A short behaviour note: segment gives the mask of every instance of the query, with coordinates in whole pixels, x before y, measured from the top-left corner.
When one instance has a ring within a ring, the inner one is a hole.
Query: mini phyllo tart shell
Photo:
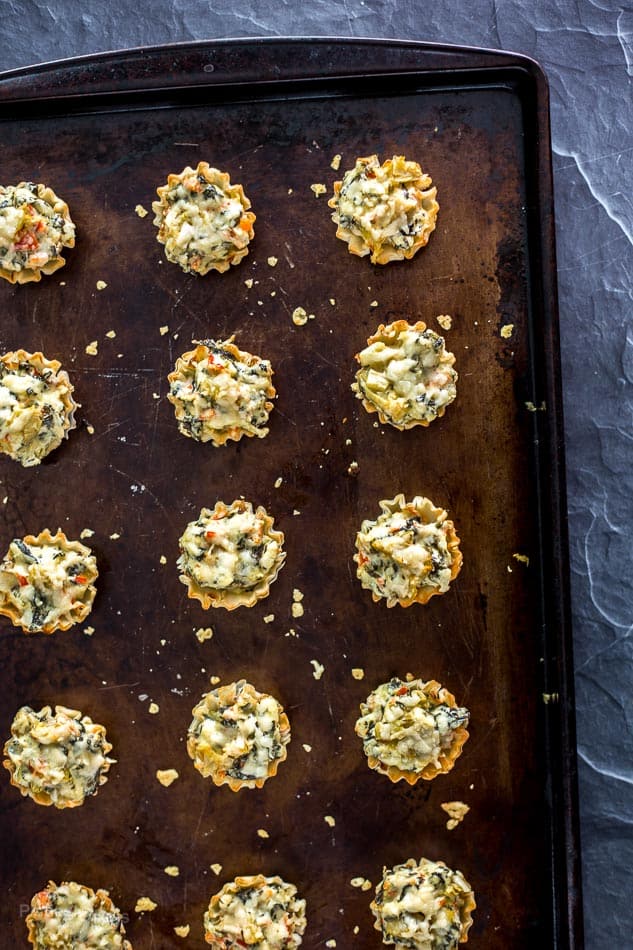
[[[69,950],[74,947],[83,950],[132,950],[132,945],[125,937],[124,916],[111,900],[108,891],[100,889],[95,892],[90,887],[74,882],[63,882],[58,886],[51,880],[47,887],[35,895],[31,901],[31,910],[26,919],[29,943],[37,950]]]
[[[164,245],[167,259],[180,265],[184,271],[204,275],[213,270],[223,273],[233,265],[237,265],[248,253],[248,245],[254,236],[255,214],[248,210],[251,206],[241,184],[232,185],[228,174],[211,167],[207,162],[200,162],[195,170],[188,165],[180,174],[169,174],[167,184],[156,189],[160,200],[151,204],[155,214],[154,223],[158,228],[157,240]]]
[[[85,619],[91,611],[96,591],[94,583],[98,575],[96,560],[90,548],[75,540],[69,540],[60,528],[54,536],[46,529],[37,536],[29,535],[21,539],[13,539],[0,566],[0,615],[8,617],[14,625],[22,628],[25,633],[39,633],[50,634],[57,630],[66,630]]]
[[[195,349],[184,353],[176,362],[174,371],[168,375],[170,389],[167,397],[174,407],[179,430],[185,436],[203,442],[211,441],[215,446],[225,445],[229,440],[239,441],[243,436],[263,438],[269,433],[267,423],[276,393],[272,380],[273,371],[270,362],[236,347],[231,336],[226,342],[209,340],[198,342]]]
[[[333,209],[332,219],[337,225],[336,237],[348,243],[349,253],[362,257],[370,254],[372,264],[384,264],[394,261],[412,258],[417,251],[428,243],[429,237],[435,227],[439,206],[430,176],[424,173],[416,161],[408,161],[402,156],[395,156],[381,165],[377,155],[357,159],[354,167],[345,173],[342,180],[334,183],[334,194],[327,204]]]
[[[360,706],[361,715],[355,726],[356,733],[362,740],[369,767],[385,774],[395,783],[402,779],[412,786],[420,779],[430,780],[451,770],[469,736],[466,726],[469,720],[469,710],[457,706],[454,696],[434,680],[425,682],[420,679],[407,681],[394,678],[373,691]]]
[[[256,876],[237,877],[212,897],[204,917],[205,941],[220,950],[241,950],[245,947],[251,947],[257,950],[291,950],[301,945],[306,925],[306,900],[297,897],[296,887],[277,876],[267,878],[260,874]]]
[[[407,608],[415,603],[426,604],[432,596],[445,593],[459,572],[462,564],[462,556],[455,527],[444,509],[435,507],[428,498],[416,496],[408,503],[403,494],[398,494],[394,499],[379,501],[382,512],[375,521],[364,520],[356,537],[356,552],[354,559],[357,564],[357,575],[364,589],[370,589],[374,602],[385,598],[389,609],[397,604]]]
[[[412,325],[403,319],[387,325],[380,325],[375,333],[368,338],[366,348],[355,356],[360,366],[351,388],[369,413],[377,412],[381,422],[403,430],[420,425],[425,427],[445,413],[446,408],[456,397],[456,384],[458,375],[454,368],[455,356],[445,349],[445,339],[430,329],[421,320]]]
[[[113,746],[106,740],[106,729],[78,711],[58,705],[53,712],[50,706],[45,706],[38,712],[26,706],[18,710],[11,726],[11,738],[5,742],[3,766],[10,772],[12,784],[38,804],[46,806],[52,805],[59,809],[81,806],[87,796],[96,794],[99,787],[107,781],[107,773],[114,760],[108,756]]]
[[[71,219],[67,204],[57,196],[49,186],[24,181],[15,186],[0,186],[0,277],[12,283],[39,282],[42,274],[50,275],[66,264],[62,254],[63,248],[73,248],[75,243],[75,227]]]
[[[188,596],[199,601],[204,609],[219,606],[231,611],[240,606],[252,606],[259,600],[268,596],[270,588],[282,567],[286,556],[283,550],[284,534],[273,529],[274,520],[261,505],[254,511],[251,502],[238,499],[229,506],[218,500],[213,510],[202,508],[198,520],[189,523],[179,541],[181,554],[176,563],[181,572],[180,581],[188,587]]]
[[[68,433],[76,427],[74,413],[77,407],[72,395],[74,389],[66,372],[61,369],[61,363],[56,360],[48,360],[41,352],[31,353],[21,349],[0,356],[0,451],[27,467],[38,465],[42,459],[59,446]]]
[[[376,895],[370,906],[375,918],[374,927],[382,933],[384,944],[416,950],[456,950],[459,944],[468,942],[468,932],[472,924],[472,912],[476,907],[473,890],[460,871],[448,868],[444,862],[421,858],[419,863],[411,859],[390,869],[384,868],[382,879],[376,889]]]
[[[205,777],[210,777],[216,786],[227,784],[233,792],[245,788],[262,788],[267,779],[276,775],[279,764],[287,758],[287,746],[291,737],[289,721],[280,703],[272,696],[258,691],[244,679],[218,688],[205,694],[192,711],[193,719],[188,732],[187,749],[196,769]]]

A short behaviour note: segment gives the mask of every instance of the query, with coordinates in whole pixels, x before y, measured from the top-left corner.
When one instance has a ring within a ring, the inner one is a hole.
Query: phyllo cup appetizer
[[[72,395],[74,390],[67,373],[62,370],[60,361],[47,359],[41,352],[30,353],[21,349],[6,353],[0,357],[0,451],[27,467],[39,465],[43,458],[56,449],[76,426],[74,415],[77,406]]]
[[[218,687],[205,694],[192,711],[193,718],[188,732],[187,749],[196,769],[205,777],[210,777],[216,786],[227,784],[233,792],[245,788],[261,788],[268,779],[276,774],[279,764],[287,758],[287,745],[291,739],[290,724],[282,706],[273,696],[259,692],[249,683],[243,680]]]
[[[40,633],[50,634],[57,630],[66,630],[85,619],[91,611],[96,591],[94,584],[98,575],[96,560],[90,548],[75,540],[69,540],[60,528],[54,536],[46,529],[37,536],[28,535],[22,539],[13,539],[0,566],[0,614],[9,618],[14,626],[19,626],[27,633]]]
[[[384,868],[382,879],[376,889],[376,895],[370,906],[375,918],[374,927],[382,933],[384,944],[412,950],[455,950],[460,943],[466,943],[472,922],[472,912],[476,907],[473,890],[460,871],[451,869],[443,862],[421,858],[419,862],[411,859],[390,869]]]
[[[357,576],[364,588],[370,590],[374,601],[385,600],[388,608],[398,604],[403,607],[408,607],[415,603],[426,604],[432,596],[445,593],[461,569],[462,557],[455,528],[444,509],[435,507],[428,498],[416,496],[409,502],[400,494],[393,499],[380,501],[381,514],[374,520],[364,520],[356,537]]]
[[[63,249],[75,247],[75,226],[71,219],[67,204],[47,185],[21,181],[18,185],[0,186],[0,277],[12,283],[40,282],[42,274],[49,275],[64,266]]]
[[[208,162],[200,162],[195,170],[188,165],[180,174],[169,174],[166,185],[157,188],[159,199],[151,204],[155,214],[154,223],[158,228],[157,240],[164,245],[166,258],[186,271],[203,276],[212,270],[222,273],[240,262],[248,253],[248,245],[254,236],[255,214],[248,210],[251,206],[241,184],[232,185],[228,174],[209,166]]]
[[[107,773],[114,760],[108,756],[113,746],[107,741],[105,727],[92,721],[90,717],[75,710],[57,704],[54,711],[47,705],[37,712],[26,705],[18,710],[11,727],[11,737],[4,745],[4,767],[10,772],[12,784],[38,804],[63,809],[81,806],[87,797],[94,795],[107,780]]]
[[[269,361],[238,348],[231,337],[225,341],[209,340],[198,342],[194,350],[188,351],[178,358],[174,370],[168,376],[170,387],[167,397],[174,407],[179,430],[185,436],[205,443],[210,441],[215,446],[225,445],[229,440],[239,441],[243,436],[263,438],[269,433],[267,423],[276,393],[272,380],[273,371]]]
[[[258,950],[291,950],[301,945],[306,925],[306,901],[298,897],[295,885],[286,882],[278,876],[268,877],[260,875],[237,877],[211,898],[208,909],[204,916],[205,941],[220,950],[242,950],[246,946]]]
[[[411,324],[404,320],[398,320],[386,326],[381,324],[375,333],[368,338],[366,348],[356,355],[360,368],[351,387],[369,413],[377,412],[381,422],[403,430],[419,426],[427,427],[434,420],[443,416],[447,407],[457,396],[456,384],[458,375],[454,368],[455,356],[445,349],[445,339],[430,329],[421,321]]]
[[[374,690],[360,706],[361,715],[355,725],[355,732],[362,740],[369,767],[387,775],[393,783],[403,779],[411,786],[421,779],[429,780],[452,769],[468,737],[469,710],[457,706],[454,696],[434,680],[424,681],[418,678],[407,682],[395,677]]]
[[[241,606],[252,606],[259,600],[266,597],[284,562],[286,555],[282,548],[284,539],[283,533],[273,529],[274,520],[261,505],[255,511],[250,502],[238,499],[229,506],[219,500],[212,510],[203,508],[198,519],[189,523],[180,539],[181,554],[177,562],[180,572],[180,581],[188,587],[188,596],[199,601],[204,609],[219,607],[231,610]]]
[[[30,912],[26,918],[29,943],[37,950],[132,950],[132,945],[125,937],[124,916],[111,900],[108,891],[100,889],[95,892],[91,888],[73,881],[57,885],[51,881],[45,889],[37,893],[32,899]]]
[[[337,225],[336,237],[348,243],[349,253],[362,257],[370,254],[371,263],[381,265],[392,261],[411,259],[420,248],[426,245],[435,226],[439,207],[431,177],[423,172],[418,162],[405,160],[404,156],[395,156],[381,165],[377,155],[357,159],[353,168],[345,172],[342,180],[334,182],[334,194],[328,203],[333,210],[332,219]]]

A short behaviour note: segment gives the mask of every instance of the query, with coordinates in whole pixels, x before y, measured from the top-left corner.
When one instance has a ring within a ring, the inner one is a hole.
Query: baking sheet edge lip
[[[546,74],[539,62],[526,54],[508,50],[455,44],[431,43],[415,40],[373,37],[348,37],[332,35],[305,35],[289,36],[259,36],[227,37],[194,41],[180,41],[172,43],[107,50],[33,64],[0,72],[0,85],[17,79],[34,77],[38,75],[79,66],[104,65],[125,56],[137,54],[139,58],[143,56],[172,51],[177,52],[186,50],[199,51],[218,46],[230,47],[255,43],[263,46],[312,44],[323,45],[336,43],[343,47],[350,46],[416,50],[420,52],[441,52],[479,56],[488,56],[499,61],[498,65],[508,65],[507,60],[512,60],[512,65],[523,69],[533,78],[539,79],[548,86]],[[445,72],[446,66],[420,71]]]

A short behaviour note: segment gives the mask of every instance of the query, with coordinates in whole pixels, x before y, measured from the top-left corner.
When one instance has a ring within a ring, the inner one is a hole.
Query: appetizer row
[[[361,257],[370,254],[372,263],[383,264],[396,260],[410,259],[428,240],[435,227],[439,206],[431,179],[416,162],[397,155],[381,164],[376,155],[357,159],[353,168],[334,184],[334,194],[328,203],[333,210],[332,218],[337,226],[336,236],[347,243],[350,253]],[[186,271],[202,276],[212,270],[222,273],[240,262],[248,253],[248,246],[254,235],[255,214],[250,209],[251,203],[240,184],[232,185],[228,174],[201,162],[194,169],[188,166],[179,174],[169,174],[166,184],[157,189],[159,200],[152,203],[158,241],[164,245],[166,258]],[[75,245],[75,228],[67,204],[47,186],[24,181],[16,185],[0,186],[0,276],[14,284],[40,281],[42,274],[50,275],[64,265],[63,250]]]
[[[435,507],[429,499],[416,495],[410,502],[402,494],[380,502],[381,512],[375,520],[364,519],[356,536],[354,557],[361,586],[370,591],[375,602],[384,599],[388,607],[427,603],[431,597],[445,593],[461,569],[462,557],[455,527],[444,509]],[[250,502],[238,498],[228,506],[219,500],[212,509],[202,508],[197,519],[189,523],[179,541],[180,553],[177,564],[189,598],[198,600],[203,608],[220,607],[231,610],[243,605],[249,607],[268,595],[285,561],[284,534],[273,527],[274,520],[261,505],[255,510]],[[96,593],[97,563],[91,548],[76,540],[69,540],[59,528],[54,536],[47,528],[36,536],[30,535],[12,540],[0,566],[0,614],[27,633],[53,633],[85,620],[92,608]]]
[[[232,336],[226,341],[205,340],[178,358],[173,371],[167,376],[170,386],[167,398],[172,404],[181,434],[217,447],[245,436],[263,438],[268,434],[267,424],[276,393],[272,380],[273,370],[270,362],[237,347]],[[427,425],[441,416],[456,397],[455,356],[445,349],[445,339],[419,321],[412,325],[400,319],[388,325],[380,325],[356,358],[360,365],[351,388],[369,413],[377,412],[381,422],[401,430]],[[75,428],[73,386],[58,360],[48,360],[40,351],[33,354],[21,349],[0,356],[0,451],[28,467],[39,464]]]
[[[362,740],[369,767],[385,775],[394,783],[404,779],[410,785],[450,772],[468,737],[469,710],[456,704],[455,697],[434,680],[413,679],[404,681],[396,677],[376,688],[361,705],[354,731]],[[105,728],[80,711],[57,705],[54,711],[48,705],[37,711],[25,705],[17,712],[11,727],[11,738],[5,742],[3,766],[9,771],[12,785],[36,803],[61,809],[79,807],[107,781],[107,773],[115,760],[108,755],[112,750]],[[228,785],[231,790],[262,788],[286,758],[291,735],[290,721],[276,697],[258,691],[244,679],[209,690],[194,708],[187,736],[187,751],[197,771],[217,786]]]
[[[384,870],[370,906],[374,919],[374,927],[382,933],[384,944],[429,950],[453,950],[467,941],[476,905],[472,888],[461,872],[450,868],[442,861],[433,861],[422,857],[418,863],[413,859]],[[221,950],[238,950],[248,946],[264,950],[291,950],[300,946],[307,926],[306,901],[298,896],[296,886],[277,876],[241,876],[226,884],[211,898],[203,919],[205,942]],[[107,947],[132,950],[132,945],[125,937],[124,917],[105,890],[96,890],[75,882],[64,882],[58,886],[52,881],[33,897],[26,921],[29,942],[38,950],[54,947]],[[179,935],[188,935],[190,927],[174,928]]]

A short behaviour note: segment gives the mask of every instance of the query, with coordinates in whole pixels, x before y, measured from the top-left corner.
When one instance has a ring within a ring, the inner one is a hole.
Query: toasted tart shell
[[[0,266],[0,277],[11,283],[22,284],[41,281],[42,274],[50,275],[65,265],[66,261],[60,254],[39,268],[24,268],[18,271],[10,270]],[[37,186],[42,189],[38,196],[52,206],[55,212],[65,218],[71,220],[68,205],[56,195],[54,191],[48,186]],[[71,248],[76,244],[74,236],[63,246]],[[25,186],[27,182],[20,182],[17,187]]]
[[[402,156],[396,156],[383,162],[382,167],[391,173],[405,164],[412,167],[412,175],[411,184],[417,191],[420,204],[424,206],[428,216],[427,224],[416,237],[414,242],[409,249],[396,249],[385,241],[367,240],[339,223],[338,204],[343,181],[336,181],[333,186],[334,194],[327,204],[334,210],[332,218],[337,225],[336,237],[348,243],[348,249],[351,254],[361,257],[371,254],[371,263],[382,265],[394,261],[411,259],[419,249],[427,244],[430,236],[435,228],[439,205],[436,199],[437,189],[433,186],[431,177],[423,172],[419,164],[407,160]],[[378,162],[378,155],[357,158],[356,162]]]
[[[239,225],[248,237],[247,245],[228,252],[224,260],[211,263],[206,269],[199,271],[200,275],[205,275],[210,269],[222,273],[228,271],[232,265],[237,265],[249,252],[248,246],[254,237],[254,224],[256,220],[256,215],[250,211],[251,203],[245,193],[241,184],[231,185],[230,178],[228,174],[210,166],[206,161],[198,162],[196,169],[187,166],[180,174],[168,174],[167,184],[156,188],[160,202],[153,202],[152,207],[157,217],[161,216],[167,205],[166,197],[171,188],[181,182],[191,174],[202,175],[208,183],[218,186],[221,190],[226,192],[233,198],[237,198],[245,209]],[[161,244],[165,244],[166,231],[164,221],[160,222],[155,219],[154,223],[158,225],[159,229],[157,239]]]
[[[262,889],[270,884],[274,884],[288,887],[288,883],[278,876],[266,877],[262,874],[251,876],[238,876],[232,881],[224,885],[222,889],[211,897],[208,907],[208,914],[215,913],[219,910],[219,906],[222,899],[226,894],[237,894],[242,890],[247,888],[251,889]],[[205,942],[219,946],[225,946],[218,944],[217,939],[213,934],[207,933],[205,927]]]
[[[32,946],[37,947],[36,939],[37,935],[37,924],[38,918],[36,910],[46,914],[49,902],[49,893],[57,889],[55,882],[49,881],[48,886],[33,897],[31,903],[32,910],[25,919],[28,932],[28,941]],[[92,899],[97,898],[101,908],[107,913],[120,913],[110,898],[108,891],[99,888],[96,892],[84,885],[76,885]],[[121,950],[132,950],[132,945],[127,939],[123,939]],[[124,936],[125,930],[122,923],[119,932]],[[61,887],[73,882],[62,882]]]
[[[470,735],[465,727],[460,726],[454,730],[453,737],[450,747],[439,754],[439,766],[432,762],[419,771],[402,770],[392,765],[386,767],[380,760],[372,756],[367,757],[368,766],[372,769],[387,775],[390,780],[395,783],[401,780],[406,781],[411,786],[416,784],[420,779],[431,780],[440,774],[445,774],[451,771],[465,744]],[[437,705],[445,704],[452,708],[458,708],[454,695],[444,688],[436,680],[430,680],[424,684],[423,693]]]
[[[181,582],[187,586],[187,596],[200,602],[203,609],[216,608],[221,607],[230,611],[242,606],[252,607],[260,600],[268,596],[270,592],[270,586],[276,579],[286,559],[286,551],[280,550],[276,561],[268,575],[260,580],[256,586],[248,590],[221,590],[202,587],[184,572],[179,575]],[[274,518],[268,515],[266,511],[262,506],[258,506],[255,513],[263,519],[265,533],[278,542],[281,548],[284,542],[284,534],[280,531],[273,530]],[[229,509],[224,502],[218,500],[212,512],[221,518]]]
[[[0,616],[6,616],[14,626],[21,627],[26,634],[33,634],[37,633],[50,634],[58,630],[66,631],[76,624],[83,622],[91,611],[96,593],[94,582],[98,576],[96,566],[89,576],[88,582],[84,590],[88,596],[86,602],[76,602],[68,612],[65,617],[61,617],[53,623],[48,623],[38,630],[30,630],[23,621],[21,612],[17,606],[11,603],[3,603],[0,599]],[[59,544],[66,550],[72,550],[85,556],[93,555],[91,549],[76,540],[69,540],[63,531],[59,528],[54,536],[45,528],[38,536],[28,535],[22,539],[28,545],[37,546],[41,544]]]
[[[5,353],[0,358],[0,362],[9,370],[17,370],[20,364],[28,363],[37,370],[51,370],[54,375],[53,383],[62,382],[69,390],[62,395],[62,401],[64,408],[64,432],[66,439],[70,431],[76,428],[76,423],[74,415],[78,405],[74,400],[72,396],[74,388],[66,371],[61,369],[61,363],[57,360],[49,360],[40,351],[30,353],[22,349]],[[58,448],[59,442],[50,448],[46,455]]]
[[[414,597],[408,598],[382,597],[371,591],[372,598],[374,602],[386,601],[386,605],[389,609],[397,604],[406,609],[416,603],[425,604],[434,596],[446,593],[437,588],[429,587],[418,589]],[[452,583],[459,573],[463,562],[463,557],[459,547],[460,541],[455,529],[454,523],[450,520],[446,519],[444,523],[446,528],[447,546],[451,556],[451,562],[450,583]],[[384,513],[392,513],[398,510],[406,511],[408,507],[412,514],[418,514],[417,509],[412,502],[407,504],[404,494],[400,493],[392,499],[381,500],[379,504]],[[359,557],[360,553],[360,548],[352,559],[358,564],[357,577],[362,581],[362,570]],[[436,517],[446,513],[444,509],[435,508]],[[358,548],[358,535],[356,542]]]
[[[401,431],[411,429],[417,426],[427,427],[437,418],[444,416],[447,407],[443,406],[438,409],[435,419],[414,419],[403,423],[396,422],[393,417],[367,399],[357,382],[363,371],[362,368],[356,372],[356,381],[351,387],[368,413],[377,413],[380,421],[383,425],[387,424]],[[382,324],[377,328],[376,332],[367,339],[367,346],[381,341],[392,345],[400,333],[409,329],[421,333],[428,328],[422,320],[410,325],[406,320],[398,320],[388,325]],[[454,357],[449,365],[454,363],[455,359],[453,354],[446,354]],[[360,362],[360,354],[356,354],[355,358]]]
[[[460,909],[460,920],[461,924],[459,940],[459,944],[465,944],[468,940],[468,933],[473,923],[472,916],[472,912],[477,908],[472,887],[469,892],[464,895],[464,903]],[[374,929],[382,932],[382,924],[381,926],[382,914],[381,908],[376,903],[373,899],[369,907],[374,915]],[[414,867],[417,863],[413,858],[406,863]],[[445,865],[445,862],[438,861],[434,863]]]
[[[267,774],[261,778],[240,780],[228,775],[224,770],[205,768],[203,763],[197,761],[197,741],[195,736],[189,736],[187,740],[187,751],[193,762],[196,769],[205,777],[210,777],[216,786],[228,785],[232,792],[236,792],[243,788],[261,788],[268,779],[276,775],[280,764],[287,759],[287,743],[282,743],[280,756],[268,764]],[[226,706],[233,705],[237,697],[237,682],[216,688]],[[290,724],[287,716],[280,704],[279,725],[281,736],[290,736]],[[252,685],[247,683],[243,688],[241,692],[248,692],[253,701],[262,696]],[[202,711],[198,711],[200,703],[191,711],[195,720],[204,721],[205,717]]]
[[[10,772],[10,784],[17,788],[24,797],[29,797],[39,805],[48,806],[54,805],[59,810],[81,806],[85,801],[85,796],[79,799],[66,801],[59,803],[55,802],[49,793],[43,791],[38,793],[32,791],[15,780],[16,765],[8,756],[8,747],[13,739],[8,739],[3,746],[3,755],[8,757],[2,760],[2,765]],[[56,713],[60,710],[72,718],[83,720],[85,725],[90,724],[90,732],[103,737],[103,754],[106,759],[112,748],[111,743],[105,738],[106,730],[104,726],[93,722],[88,716],[84,716],[80,711],[57,705],[54,709]],[[100,773],[98,787],[106,783],[108,779],[107,773],[112,763],[106,760]],[[42,708],[41,712],[52,714],[51,706]],[[97,794],[97,789],[91,794]]]
[[[206,358],[209,353],[208,347],[201,341],[196,345],[195,349],[185,352],[176,361],[175,368],[167,377],[170,384],[186,377],[188,368],[191,363],[196,363]],[[236,442],[245,437],[253,437],[258,433],[249,432],[239,426],[235,426],[222,430],[211,430],[207,440],[217,447],[224,445],[231,440]],[[260,357],[239,349],[233,342],[235,336],[231,336],[228,340],[221,342],[219,345],[233,355],[239,361],[251,367],[260,361]],[[169,390],[167,397],[174,407],[176,418],[179,424],[186,414],[180,400],[173,396]],[[266,391],[267,400],[264,406],[269,413],[273,408],[273,400],[276,395],[276,390],[271,381]],[[179,431],[188,438],[196,438],[189,433],[179,426]]]

